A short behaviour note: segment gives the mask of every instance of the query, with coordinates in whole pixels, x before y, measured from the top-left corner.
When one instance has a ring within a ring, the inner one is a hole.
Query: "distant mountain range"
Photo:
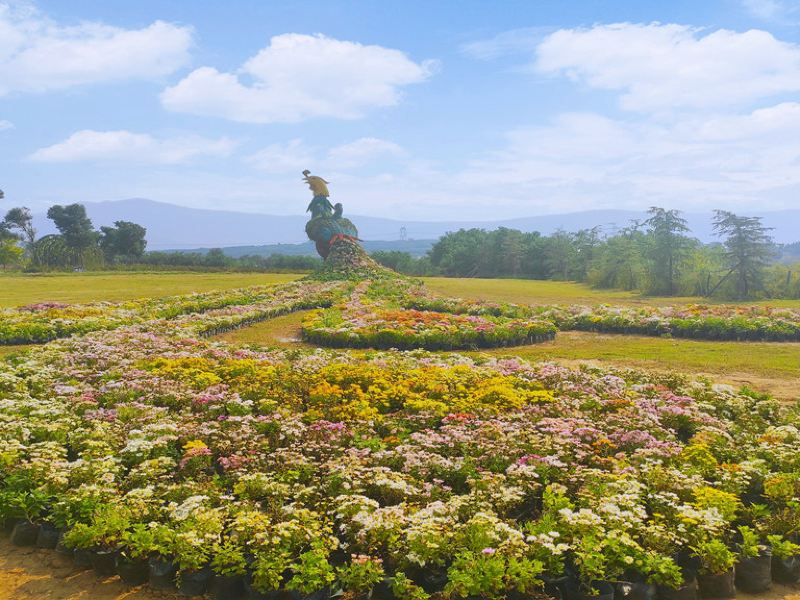
[[[148,249],[155,250],[222,247],[231,250],[235,247],[286,244],[304,244],[307,240],[304,230],[307,215],[284,216],[191,208],[145,199],[134,199],[84,204],[95,226],[110,225],[117,220],[129,220],[147,227]],[[646,212],[625,210],[588,210],[579,212],[490,221],[410,221],[353,215],[346,215],[357,224],[361,239],[391,242],[402,241],[403,231],[406,239],[428,243],[449,231],[473,227],[489,229],[504,227],[550,234],[559,229],[571,231],[600,226],[607,232],[626,225],[632,220],[646,219]],[[750,214],[763,217],[765,225],[772,227],[775,240],[780,243],[790,243],[800,240],[800,209],[768,212],[753,210]],[[694,236],[706,242],[714,239],[710,213],[685,213]],[[42,213],[33,218],[41,236],[55,231],[52,223]]]

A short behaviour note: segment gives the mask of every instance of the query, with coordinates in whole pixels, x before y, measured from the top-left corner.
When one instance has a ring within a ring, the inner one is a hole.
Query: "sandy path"
[[[146,586],[131,589],[124,587],[117,577],[98,579],[91,570],[76,570],[70,562],[52,551],[13,547],[6,538],[0,541],[0,600],[177,600],[183,597],[176,593],[167,593],[155,591]],[[736,597],[740,600],[800,600],[800,587],[789,587],[776,584],[769,593],[754,595],[739,593]]]

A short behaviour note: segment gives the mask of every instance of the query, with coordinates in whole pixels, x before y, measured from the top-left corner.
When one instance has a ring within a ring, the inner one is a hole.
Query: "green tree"
[[[98,235],[86,213],[85,207],[80,204],[71,204],[66,206],[58,205],[51,206],[47,213],[48,218],[52,220],[63,238],[66,246],[79,252],[88,249],[97,243]]]
[[[549,276],[554,279],[569,280],[571,269],[577,257],[577,249],[575,244],[573,234],[560,230],[547,238],[544,248],[545,265],[548,271]]]
[[[738,298],[748,298],[752,293],[763,289],[766,268],[775,254],[774,242],[768,232],[772,229],[763,225],[760,217],[751,217],[739,216],[728,211],[716,210],[713,223],[716,234],[724,238],[725,258],[729,271],[712,290],[712,295],[727,281],[732,281],[734,295]]]
[[[127,221],[116,221],[113,227],[105,226],[101,227],[101,231],[99,244],[107,261],[113,261],[119,258],[136,259],[142,256],[146,247],[146,229],[140,225]]]
[[[23,249],[18,245],[16,240],[12,238],[7,238],[3,239],[0,239],[0,265],[4,269],[18,262],[24,253]]]
[[[648,211],[649,217],[644,223],[649,229],[648,233],[651,241],[650,253],[651,293],[675,295],[679,276],[689,248],[690,239],[685,235],[689,230],[687,223],[678,210],[668,210],[657,207],[651,207]]]
[[[36,230],[33,226],[32,216],[30,210],[26,207],[16,207],[9,210],[5,215],[4,222],[9,230],[18,230],[21,238],[25,243],[29,249],[35,241],[36,235]]]

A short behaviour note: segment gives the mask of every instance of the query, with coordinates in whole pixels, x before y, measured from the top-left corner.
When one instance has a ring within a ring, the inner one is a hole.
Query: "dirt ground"
[[[165,593],[154,590],[145,585],[137,588],[128,588],[122,584],[118,577],[103,579],[97,578],[91,570],[80,570],[75,568],[71,561],[50,550],[37,550],[33,548],[19,548],[11,545],[7,537],[0,541],[0,600],[176,600],[183,597],[176,593]]]
[[[127,588],[115,577],[104,579],[97,578],[91,570],[78,570],[70,562],[53,551],[13,547],[7,538],[0,540],[0,600],[177,600],[183,597],[178,594],[155,591],[145,585],[137,588]],[[741,593],[736,596],[740,600],[800,600],[800,588],[775,585],[770,592],[758,596]]]

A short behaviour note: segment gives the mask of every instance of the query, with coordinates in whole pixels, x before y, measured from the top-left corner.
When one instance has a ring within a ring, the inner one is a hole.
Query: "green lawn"
[[[92,272],[85,273],[29,274],[0,274],[0,307],[9,307],[47,301],[83,303],[101,300],[117,301],[143,297],[155,297],[266,284],[287,282],[303,276],[295,274],[245,273],[153,272]]]
[[[477,299],[524,304],[619,304],[664,305],[694,303],[716,303],[707,299],[695,297],[647,297],[638,293],[613,290],[598,290],[582,284],[570,282],[512,279],[445,278],[439,277],[423,278],[428,288],[440,294],[468,299]],[[800,300],[769,300],[760,302],[747,302],[747,304],[760,304],[787,307],[800,307]]]

